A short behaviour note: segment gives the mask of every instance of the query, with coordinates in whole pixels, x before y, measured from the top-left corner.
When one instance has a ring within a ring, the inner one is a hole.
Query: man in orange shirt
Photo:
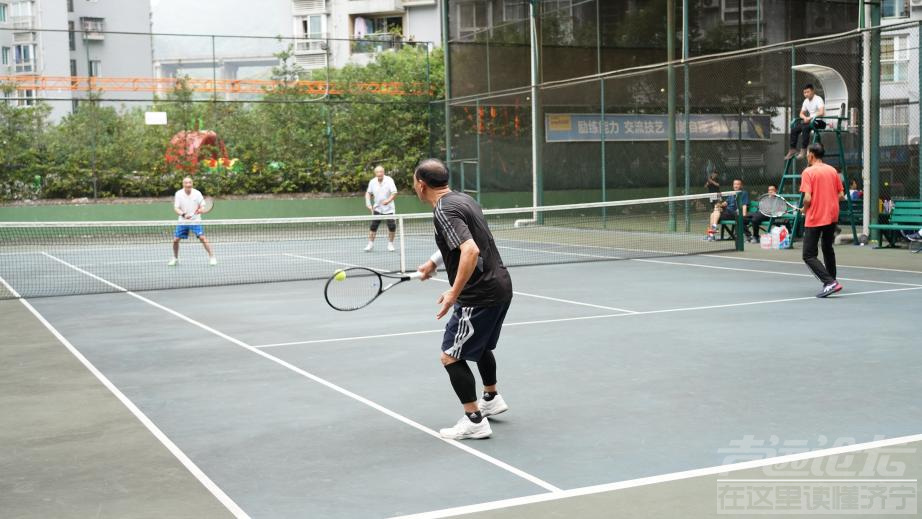
[[[844,187],[836,169],[823,162],[824,148],[822,144],[814,143],[807,148],[808,167],[803,171],[800,190],[803,194],[803,211],[806,216],[802,257],[809,268],[823,284],[823,288],[816,296],[822,299],[839,291],[843,288],[836,280],[836,264],[833,244],[836,226],[839,216],[839,201],[844,199]],[[824,262],[819,262],[818,257],[818,243],[821,243]]]

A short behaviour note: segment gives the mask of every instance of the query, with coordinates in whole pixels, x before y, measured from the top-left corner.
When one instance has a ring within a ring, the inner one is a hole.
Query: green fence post
[[[736,250],[739,251],[744,251],[744,237],[745,233],[744,222],[742,212],[742,193],[737,191],[734,195],[736,202],[736,230],[735,234]]]
[[[878,202],[880,190],[879,162],[880,142],[880,74],[881,41],[879,25],[880,25],[880,3],[869,3],[871,14],[871,23],[869,77],[865,80],[869,81],[870,99],[868,100],[870,111],[870,119],[865,126],[869,133],[870,143],[869,157],[862,158],[868,161],[870,173],[870,186],[871,192],[866,194],[870,205],[870,211],[869,224],[877,223],[879,215]],[[871,240],[880,242],[880,231],[876,229],[871,229]]]

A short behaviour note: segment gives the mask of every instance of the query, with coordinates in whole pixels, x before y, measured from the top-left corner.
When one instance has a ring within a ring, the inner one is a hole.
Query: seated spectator
[[[849,186],[849,199],[853,201],[861,200],[863,196],[863,192],[860,189],[858,183],[856,179],[852,179]]]
[[[706,238],[709,242],[716,240],[716,236],[720,220],[734,220],[737,218],[738,210],[735,196],[731,196],[724,201],[716,204],[713,212],[710,217],[710,223]],[[741,179],[733,179],[733,190],[742,192],[740,194],[741,213],[744,219],[743,229],[747,239],[750,239],[750,233],[745,223],[747,217],[749,201],[749,193],[743,190],[743,183]]]
[[[765,215],[759,211],[757,211],[751,215],[752,235],[750,242],[756,244],[760,243],[760,224],[771,219],[770,217]],[[777,196],[777,188],[773,185],[769,185],[767,189],[767,194],[772,197]]]

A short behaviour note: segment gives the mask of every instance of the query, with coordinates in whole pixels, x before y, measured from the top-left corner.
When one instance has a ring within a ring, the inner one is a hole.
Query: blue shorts
[[[509,302],[487,307],[465,307],[458,304],[454,305],[453,312],[444,332],[442,346],[443,353],[457,359],[478,362],[486,350],[492,350],[496,347],[504,320],[510,304]]]
[[[174,237],[178,239],[184,239],[188,238],[190,231],[195,234],[196,237],[201,237],[204,235],[204,231],[202,225],[191,225],[181,224],[176,227],[176,229],[174,233]]]

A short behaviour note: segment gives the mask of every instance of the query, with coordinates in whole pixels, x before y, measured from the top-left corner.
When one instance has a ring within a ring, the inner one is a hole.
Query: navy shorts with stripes
[[[453,311],[444,333],[442,345],[442,352],[452,357],[463,360],[477,362],[486,350],[492,350],[496,347],[504,320],[510,304],[509,302],[497,305],[485,307],[466,307],[459,304],[454,305]]]

